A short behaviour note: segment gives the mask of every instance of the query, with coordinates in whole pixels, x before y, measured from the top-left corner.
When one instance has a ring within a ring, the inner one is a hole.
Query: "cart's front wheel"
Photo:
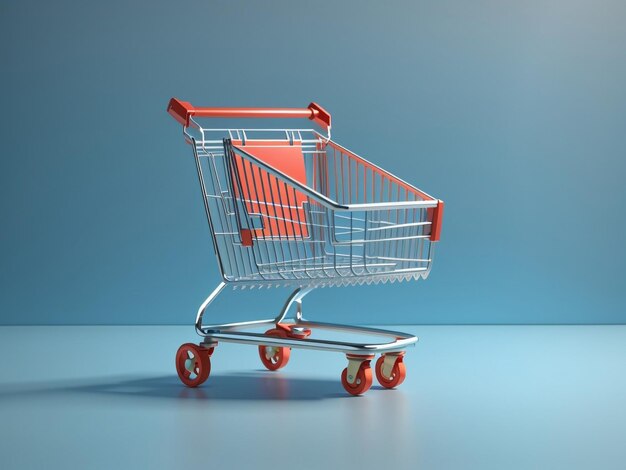
[[[260,345],[258,349],[260,358],[265,367],[269,370],[274,371],[286,366],[289,360],[291,348],[285,347]],[[265,334],[269,336],[288,337],[285,331],[278,329],[270,329]]]
[[[352,395],[360,395],[369,390],[373,382],[373,378],[369,360],[365,360],[361,363],[352,384],[348,380],[348,368],[344,369],[341,376],[341,381],[345,390]]]
[[[204,349],[193,343],[187,343],[180,346],[176,355],[176,367],[179,378],[187,387],[196,387],[200,385],[208,379],[211,370],[210,357],[213,348],[209,349]]]
[[[404,380],[406,376],[406,367],[403,361],[403,355],[396,355],[395,362],[391,368],[389,366],[385,367],[385,362],[387,355],[382,355],[376,362],[375,370],[377,379],[381,386],[390,389],[399,386]],[[389,359],[393,359],[394,355],[389,355]],[[385,369],[390,369],[389,371]]]

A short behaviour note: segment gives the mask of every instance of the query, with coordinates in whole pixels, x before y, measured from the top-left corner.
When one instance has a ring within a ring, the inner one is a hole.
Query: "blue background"
[[[315,99],[334,115],[334,139],[447,202],[443,235],[427,282],[313,292],[304,304],[311,317],[363,323],[625,323],[626,213],[626,4],[621,1],[492,1],[382,2],[126,2],[1,2],[0,7],[0,43],[2,106],[0,117],[0,324],[191,323],[198,304],[219,279],[205,221],[190,149],[184,145],[179,127],[164,111],[171,95],[205,106],[303,106]],[[216,303],[224,318],[266,316],[287,294],[283,291],[228,293]]]

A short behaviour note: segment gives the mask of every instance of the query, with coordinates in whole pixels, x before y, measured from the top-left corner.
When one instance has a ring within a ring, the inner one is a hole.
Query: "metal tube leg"
[[[209,306],[227,285],[222,281],[209,295],[201,305],[198,310],[195,325],[196,332],[201,336],[206,336],[207,332],[211,330],[220,331],[224,329],[228,329],[239,326],[252,326],[256,324],[266,324],[272,320],[244,322],[237,324],[210,325],[204,328],[202,324],[203,316]],[[293,291],[286,301],[283,307],[274,320],[275,324],[281,323],[287,315],[293,303],[297,303],[296,321],[302,320],[302,310],[301,303],[303,298],[315,288],[313,287],[305,288],[299,287]]]
[[[281,311],[275,319],[275,323],[277,324],[282,322],[286,316],[291,306],[295,302],[297,305],[296,320],[299,321],[302,317],[302,309],[301,304],[304,297],[314,289],[314,287],[310,287],[306,288],[299,287],[292,292],[285,303]]]
[[[226,285],[226,283],[222,281],[209,295],[201,305],[199,308],[196,319],[195,326],[196,331],[199,335],[204,336],[204,333],[202,329],[202,319],[205,312],[208,307],[215,299],[224,288]]]

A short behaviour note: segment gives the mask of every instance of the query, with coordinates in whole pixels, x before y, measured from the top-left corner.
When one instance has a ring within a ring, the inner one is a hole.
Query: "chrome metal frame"
[[[429,273],[434,254],[433,244],[429,240],[430,223],[426,211],[437,207],[437,200],[397,177],[342,147],[312,129],[205,129],[191,116],[190,127],[183,127],[183,134],[192,147],[205,210],[220,271],[223,279],[199,307],[195,324],[196,332],[203,337],[202,346],[211,347],[222,342],[331,351],[366,358],[375,354],[396,353],[416,344],[418,337],[405,333],[374,328],[308,321],[302,315],[302,299],[318,286],[331,286],[425,278]],[[208,308],[227,285],[232,283],[235,287],[295,286],[278,315],[271,319],[204,325],[203,318]],[[327,158],[334,158],[335,172],[340,163],[342,172],[321,182],[305,183],[276,169],[254,154],[254,133],[277,133],[282,137],[275,139],[277,148],[297,141],[302,147],[303,156],[312,156],[314,172]],[[268,183],[259,193],[272,200],[262,202],[273,209],[264,216],[269,219],[279,211],[306,210],[306,221],[281,219],[281,223],[308,224],[308,236],[282,233],[255,235],[254,242],[267,249],[267,256],[244,247],[241,229],[252,227],[251,216],[259,215],[250,210],[250,205],[262,206],[240,184],[250,178],[244,172],[249,168],[253,175],[262,172]],[[388,338],[387,342],[361,343],[310,338],[283,338],[243,330],[279,324],[314,330],[329,330]],[[317,266],[315,258],[294,256],[292,244],[319,244],[322,259]],[[291,201],[276,201],[281,195],[273,193],[275,185],[282,185],[295,195]],[[351,188],[336,187],[340,178],[355,178],[356,198]],[[270,255],[270,243],[276,253],[279,248],[288,252],[280,257]],[[298,200],[296,193],[307,200],[302,206],[291,203]],[[381,247],[382,255],[376,253],[367,246]],[[326,259],[326,245],[335,252]],[[294,304],[297,310],[292,318],[287,317]],[[303,271],[302,275],[294,276],[297,267]],[[344,172],[344,161],[351,165]],[[384,267],[376,269],[374,260]],[[325,241],[318,241],[313,231]],[[329,188],[332,180],[336,189]],[[362,254],[353,254],[360,249]]]
[[[244,344],[319,350],[343,353],[358,356],[369,356],[376,354],[398,352],[415,345],[418,340],[416,336],[400,332],[368,327],[361,327],[330,323],[314,322],[304,319],[302,313],[302,299],[315,288],[300,288],[294,290],[288,298],[279,314],[273,319],[260,320],[203,326],[203,317],[207,309],[228,284],[222,281],[205,300],[201,305],[198,311],[195,324],[196,332],[205,339],[200,343],[207,348],[215,346],[218,342],[228,342]],[[265,335],[260,333],[244,332],[239,330],[265,326],[272,326],[280,324],[313,330],[320,329],[339,331],[349,333],[388,337],[394,340],[384,343],[358,343],[343,341],[336,341],[308,338],[301,339],[295,338],[283,338]],[[296,313],[293,319],[285,321],[290,308],[296,304]]]

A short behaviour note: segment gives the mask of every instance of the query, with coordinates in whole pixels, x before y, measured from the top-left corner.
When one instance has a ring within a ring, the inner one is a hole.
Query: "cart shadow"
[[[110,384],[84,387],[83,391],[88,392],[103,393],[116,396],[143,397],[173,399],[200,400],[315,400],[344,397],[342,386],[336,381],[320,379],[286,378],[276,374],[245,374],[228,374],[212,376],[205,384],[196,388],[189,388],[182,385],[176,376],[164,376],[140,379],[122,380]]]
[[[24,397],[30,395],[53,395],[73,393],[105,395],[112,398],[142,399],[149,398],[158,399],[203,401],[230,400],[248,400],[253,401],[276,400],[289,401],[343,398],[347,396],[339,381],[310,378],[286,378],[276,373],[240,373],[236,374],[215,374],[202,386],[195,388],[189,388],[181,384],[177,376],[168,375],[155,377],[131,378],[124,376],[101,381],[34,385],[22,387],[9,391],[0,392],[0,397],[9,398],[13,396]]]

